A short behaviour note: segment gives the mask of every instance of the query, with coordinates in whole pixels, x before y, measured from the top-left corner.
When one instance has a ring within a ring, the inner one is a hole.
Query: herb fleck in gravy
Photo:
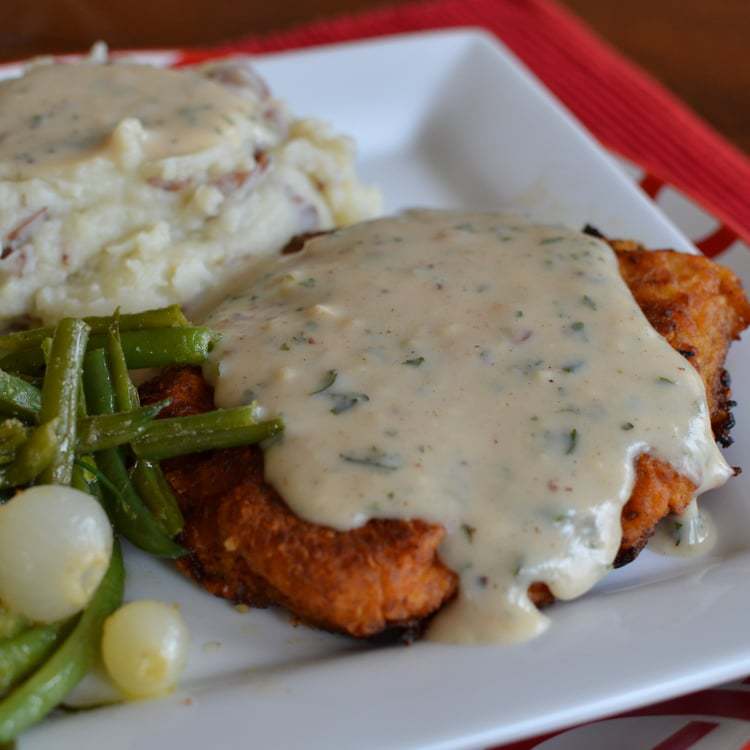
[[[619,274],[615,255],[603,241],[559,227],[532,225],[513,215],[418,211],[354,226],[308,241],[301,253],[266,261],[240,296],[227,300],[208,319],[224,335],[207,368],[220,406],[235,406],[250,391],[268,415],[284,415],[285,436],[265,448],[266,476],[301,518],[340,529],[354,528],[372,518],[419,518],[442,524],[447,533],[439,551],[443,561],[460,576],[460,594],[435,618],[427,637],[452,643],[526,639],[543,630],[547,621],[526,595],[532,582],[545,582],[558,599],[582,595],[610,569],[621,540],[620,514],[634,483],[634,457],[647,451],[668,462],[703,491],[723,483],[732,473],[718,451],[711,432],[703,384],[695,370],[648,323]]]
[[[654,551],[665,555],[681,557],[694,557],[708,553],[712,550],[717,540],[717,531],[711,515],[705,510],[699,509],[697,499],[694,499],[681,515],[670,515],[661,521],[649,543],[649,548]]]
[[[223,86],[195,72],[153,68],[146,65],[119,64],[41,65],[30,70],[21,78],[3,83],[0,89],[0,162],[31,175],[93,156],[107,146],[116,129],[123,121],[137,119],[144,128],[145,152],[154,159],[192,153],[213,147],[237,137],[238,125],[258,115],[252,105]]]

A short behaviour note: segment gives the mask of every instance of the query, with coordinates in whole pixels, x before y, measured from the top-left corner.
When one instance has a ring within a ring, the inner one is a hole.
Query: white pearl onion
[[[158,696],[175,688],[186,662],[189,637],[187,627],[177,607],[156,601],[142,600],[124,605],[106,620],[102,640],[102,657],[108,672],[114,683],[128,696],[137,698]]]
[[[7,608],[37,622],[48,623],[67,618],[84,608],[97,588],[108,567],[112,551],[113,535],[107,515],[94,497],[70,487],[53,485],[40,485],[21,492],[0,507],[0,599]]]

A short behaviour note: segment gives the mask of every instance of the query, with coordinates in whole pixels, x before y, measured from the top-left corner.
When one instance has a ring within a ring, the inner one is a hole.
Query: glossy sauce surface
[[[144,130],[145,150],[150,158],[163,158],[207,149],[233,137],[256,114],[251,104],[226,88],[194,72],[159,69],[143,65],[117,64],[39,65],[20,78],[0,84],[0,162],[29,174],[38,173],[46,168],[67,164],[91,156],[104,147],[117,127],[125,120],[138,120]]]
[[[658,525],[653,536],[649,541],[649,549],[658,553],[669,556],[688,558],[703,556],[711,552],[717,541],[717,530],[714,520],[708,511],[699,507],[698,500],[694,499],[681,515],[671,515],[663,519]]]
[[[646,450],[667,461],[703,490],[721,484],[731,473],[712,439],[703,384],[691,366],[650,326],[620,276],[615,255],[606,243],[561,227],[532,225],[513,215],[419,211],[362,224],[308,241],[301,253],[265,262],[239,294],[228,298],[207,320],[224,335],[207,370],[221,407],[257,401],[265,413],[285,417],[284,438],[265,448],[266,476],[301,518],[340,529],[354,528],[372,518],[419,518],[442,524],[447,533],[439,555],[460,577],[460,595],[436,617],[427,636],[452,643],[528,639],[547,624],[526,594],[531,583],[543,581],[559,599],[581,596],[610,569],[621,539],[620,512],[633,487],[633,458]]]

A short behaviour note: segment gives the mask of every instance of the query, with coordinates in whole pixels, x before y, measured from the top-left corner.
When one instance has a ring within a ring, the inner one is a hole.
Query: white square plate
[[[57,718],[31,731],[22,741],[23,750],[151,749],[278,748],[385,750],[479,748],[616,712],[750,672],[750,646],[745,615],[750,594],[750,480],[741,477],[705,500],[720,527],[721,541],[710,557],[688,560],[662,558],[647,552],[580,600],[552,606],[550,630],[532,642],[515,646],[455,647],[426,643],[380,649],[291,624],[282,612],[258,611],[242,614],[197,588],[166,566],[129,549],[127,598],[152,597],[181,603],[194,639],[189,668],[181,692],[158,701],[130,704]],[[637,239],[651,246],[695,250],[557,102],[494,39],[471,30],[398,37],[260,58],[257,65],[277,95],[287,100],[295,112],[317,115],[357,138],[364,176],[382,187],[389,211],[415,205],[491,209],[509,205],[577,227],[588,221],[610,235]],[[736,346],[730,359],[738,397],[750,401],[750,350],[743,344]],[[750,409],[740,406],[730,462],[739,463],[750,446]]]

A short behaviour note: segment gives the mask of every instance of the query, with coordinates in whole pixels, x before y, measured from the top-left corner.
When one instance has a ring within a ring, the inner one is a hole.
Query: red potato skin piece
[[[413,627],[431,615],[456,594],[459,578],[440,561],[437,550],[445,532],[440,526],[416,520],[373,520],[358,529],[342,532],[310,523],[297,517],[264,478],[262,453],[256,446],[205,453],[164,462],[165,473],[179,499],[187,522],[182,541],[192,552],[177,565],[212,594],[252,606],[282,605],[303,622],[357,637],[370,637],[391,628]],[[750,306],[734,273],[704,258],[667,251],[645,251],[632,242],[612,241],[625,280],[653,327],[698,370],[705,383],[716,439],[727,444],[732,423],[729,381],[723,366],[728,346],[750,322]],[[685,509],[696,487],[665,463],[645,453],[637,458],[635,486],[622,512],[623,537],[615,566],[634,560],[663,516]],[[169,396],[173,400],[162,416],[184,415],[213,409],[213,393],[197,368],[171,368],[141,387],[142,402],[149,404]],[[534,583],[528,592],[538,606],[554,600],[544,583]]]

